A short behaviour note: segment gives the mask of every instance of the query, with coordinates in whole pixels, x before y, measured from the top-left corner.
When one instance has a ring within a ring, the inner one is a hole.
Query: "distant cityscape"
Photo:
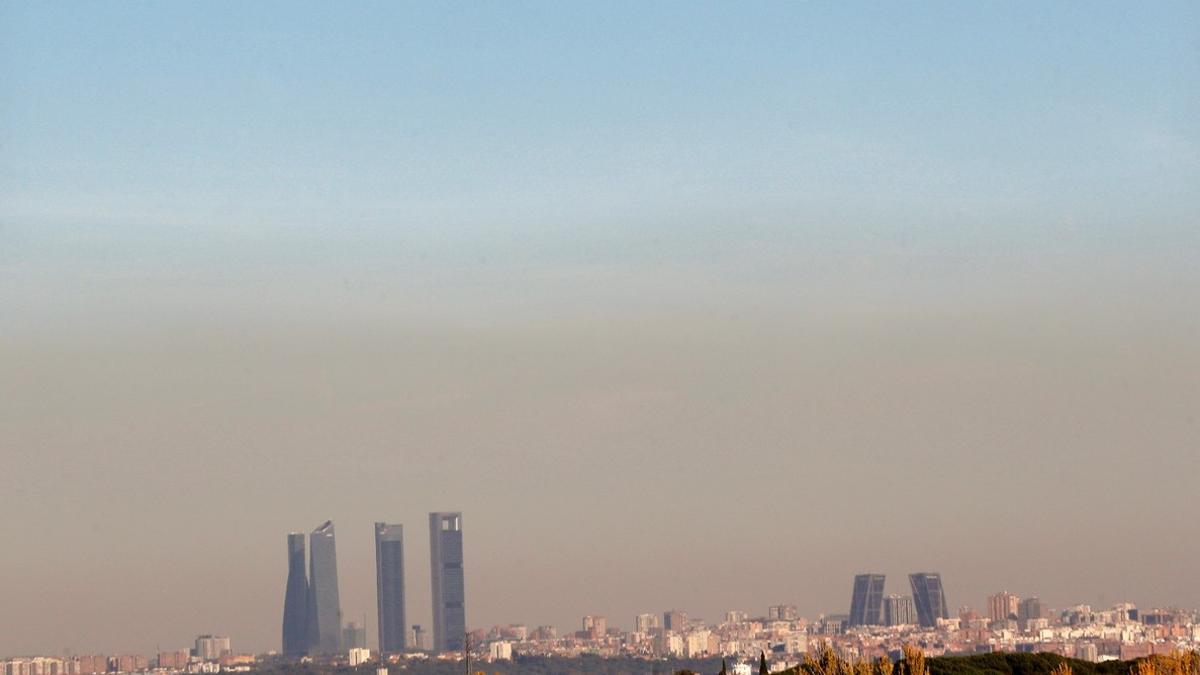
[[[12,657],[0,661],[0,675],[97,675],[101,673],[195,673],[246,672],[265,665],[304,663],[357,667],[372,663],[382,675],[390,665],[429,659],[507,661],[520,656],[674,658],[732,657],[731,675],[752,675],[752,660],[765,651],[775,672],[796,665],[809,653],[827,643],[846,659],[898,658],[904,644],[917,645],[930,656],[995,652],[1046,652],[1093,662],[1128,659],[1200,648],[1200,611],[1173,608],[1142,611],[1130,602],[1102,609],[1083,604],[1053,611],[1038,598],[1002,591],[989,596],[981,612],[965,605],[952,614],[939,572],[915,572],[908,575],[908,595],[886,594],[886,575],[866,572],[853,576],[848,613],[820,614],[813,621],[801,616],[794,605],[778,604],[757,615],[732,609],[717,622],[691,617],[680,609],[637,615],[629,632],[610,625],[605,616],[583,615],[578,630],[560,632],[555,626],[514,624],[467,630],[462,512],[429,513],[432,614],[432,637],[421,625],[407,625],[403,524],[375,522],[378,650],[367,649],[366,628],[354,622],[344,623],[339,599],[335,528],[328,520],[306,535],[295,531],[286,535],[287,564],[280,649],[266,654],[239,653],[229,636],[199,635],[191,648],[139,654]]]

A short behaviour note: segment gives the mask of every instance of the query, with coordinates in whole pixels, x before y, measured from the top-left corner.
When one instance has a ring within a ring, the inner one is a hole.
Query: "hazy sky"
[[[372,522],[406,525],[410,623],[430,624],[427,512],[464,511],[469,626],[516,622],[573,629],[584,613],[629,628],[636,613],[678,607],[705,618],[789,601],[808,615],[847,611],[853,572],[887,572],[889,592],[907,592],[906,572],[941,570],[952,607],[981,604],[990,591],[1038,594],[1055,608],[1076,602],[1198,606],[1200,431],[1200,9],[1198,3],[810,3],[26,3],[0,2],[0,654],[183,647],[200,632],[230,634],[238,650],[278,649],[289,532],[336,521],[343,610],[375,630]]]

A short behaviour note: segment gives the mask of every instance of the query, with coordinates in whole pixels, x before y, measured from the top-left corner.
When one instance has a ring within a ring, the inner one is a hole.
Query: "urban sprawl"
[[[1002,651],[1053,653],[1087,661],[1125,660],[1200,647],[1200,611],[1175,609],[1141,610],[1129,602],[1102,609],[1083,604],[1053,611],[1036,598],[1001,592],[989,596],[982,611],[962,606],[952,616],[939,573],[921,572],[908,575],[908,595],[885,594],[884,574],[860,574],[854,577],[849,612],[804,619],[792,605],[771,606],[764,616],[729,610],[718,624],[692,617],[679,610],[636,615],[631,632],[609,625],[605,616],[583,616],[579,630],[561,633],[553,626],[510,625],[467,631],[461,512],[437,512],[429,515],[433,623],[431,636],[419,625],[406,624],[403,526],[375,523],[378,649],[367,649],[365,628],[355,623],[343,625],[338,592],[334,523],[327,521],[307,535],[293,532],[287,536],[288,565],[280,650],[258,655],[235,652],[230,636],[200,635],[192,648],[158,652],[154,657],[137,654],[14,657],[0,661],[0,675],[97,675],[101,673],[206,673],[250,671],[263,664],[302,662],[356,667],[371,664],[383,675],[389,666],[427,659],[503,661],[521,656],[673,658],[731,657],[730,675],[752,675],[752,661],[765,651],[773,672],[797,665],[806,654],[828,644],[847,659],[898,658],[904,644],[917,646],[929,655],[968,654]]]

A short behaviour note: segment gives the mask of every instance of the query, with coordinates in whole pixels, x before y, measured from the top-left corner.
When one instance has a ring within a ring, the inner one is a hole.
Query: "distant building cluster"
[[[624,632],[596,614],[584,616],[577,632],[562,634],[547,625],[531,630],[521,623],[471,632],[476,657],[495,660],[510,658],[512,654],[570,657],[581,655],[696,658],[712,656],[734,657],[733,675],[750,675],[753,661],[761,651],[771,656],[773,671],[799,664],[805,655],[828,643],[846,658],[899,658],[902,645],[915,644],[931,655],[964,654],[998,651],[1048,652],[1090,661],[1131,658],[1200,647],[1200,615],[1193,611],[1161,610],[1139,613],[1133,604],[1122,604],[1099,612],[1084,604],[1056,612],[1044,607],[1039,599],[1002,592],[989,596],[985,615],[965,607],[952,617],[940,573],[919,572],[908,575],[909,595],[887,594],[885,574],[869,573],[854,576],[848,613],[823,614],[810,621],[800,616],[794,606],[782,604],[769,607],[764,615],[754,616],[742,611],[728,611],[720,622],[708,622],[676,609],[635,615],[631,632]]]
[[[332,521],[327,521],[308,535],[309,555],[307,568],[305,564],[305,535],[293,532],[287,536],[288,568],[282,624],[282,654],[291,658],[335,658],[353,653],[351,660],[360,660],[366,647],[365,630],[355,624],[343,625],[338,590],[335,533]],[[429,649],[435,652],[459,652],[464,649],[466,636],[465,592],[462,514],[458,512],[434,512],[429,514],[433,640]],[[403,525],[376,521],[375,532],[378,650],[385,655],[425,649],[425,632],[420,625],[407,626],[405,600],[405,569]]]
[[[583,615],[577,630],[560,632],[555,626],[514,624],[470,631],[466,630],[461,513],[435,512],[429,518],[434,629],[431,643],[421,625],[406,626],[403,530],[401,524],[375,523],[379,650],[368,649],[365,628],[355,623],[342,625],[338,594],[334,525],[327,521],[307,536],[298,533],[287,535],[288,569],[284,604],[282,653],[258,656],[234,654],[229,637],[200,634],[191,649],[159,652],[156,658],[133,654],[11,658],[0,662],[0,675],[95,675],[114,673],[211,673],[249,670],[257,664],[308,661],[355,667],[373,663],[385,674],[388,664],[413,659],[505,661],[519,656],[668,658],[732,657],[731,675],[753,675],[752,662],[765,651],[775,672],[800,663],[805,655],[830,644],[843,659],[899,659],[902,645],[916,645],[931,656],[1002,651],[1052,653],[1093,662],[1133,658],[1200,648],[1200,612],[1176,609],[1141,611],[1130,602],[1099,610],[1082,604],[1057,611],[1044,606],[1037,596],[1022,597],[1004,590],[988,596],[983,613],[964,606],[952,617],[940,574],[924,571],[908,575],[908,595],[886,594],[886,575],[868,572],[853,577],[848,613],[823,614],[810,621],[789,604],[771,605],[761,616],[734,610],[712,623],[679,609],[636,614],[630,631],[621,630],[600,614]]]
[[[158,672],[169,673],[211,673],[248,671],[256,661],[256,657],[249,655],[237,655],[233,654],[230,637],[210,635],[200,635],[195,640],[194,648],[158,652],[157,658],[139,654],[99,655],[95,654],[55,657],[41,656],[0,660],[0,675],[91,675]]]

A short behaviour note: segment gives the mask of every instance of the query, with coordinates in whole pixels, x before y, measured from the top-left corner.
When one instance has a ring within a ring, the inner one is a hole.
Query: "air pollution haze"
[[[233,636],[239,651],[279,650],[288,533],[335,521],[343,613],[375,630],[374,522],[405,525],[408,623],[430,624],[428,512],[462,511],[469,628],[516,622],[574,627],[585,613],[628,627],[636,614],[678,607],[705,618],[787,602],[808,616],[846,611],[854,572],[887,572],[893,593],[909,571],[940,570],[951,606],[975,605],[1000,588],[1038,595],[1050,606],[1132,600],[1143,606],[1199,606],[1196,476],[1200,475],[1200,152],[1196,7],[942,6],[921,20],[896,8],[701,5],[452,8],[255,5],[6,5],[0,8],[0,474],[1,655],[172,648],[210,631]]]

